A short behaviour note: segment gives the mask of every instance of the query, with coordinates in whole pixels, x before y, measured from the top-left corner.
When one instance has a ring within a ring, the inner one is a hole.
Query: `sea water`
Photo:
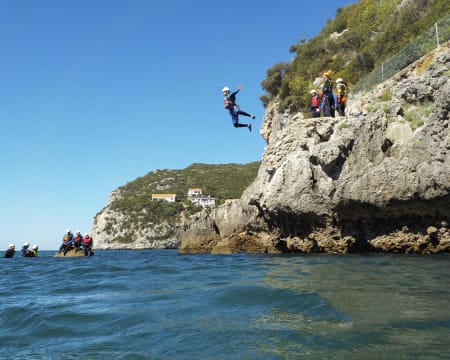
[[[355,359],[450,359],[450,256],[382,255],[336,255],[324,254],[294,255],[181,255],[175,250],[143,251],[96,251],[93,257],[69,258],[55,258],[52,252],[40,252],[38,258],[0,258],[0,359]]]

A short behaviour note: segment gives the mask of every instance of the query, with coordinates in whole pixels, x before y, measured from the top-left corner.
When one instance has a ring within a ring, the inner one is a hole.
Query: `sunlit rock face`
[[[261,133],[267,143],[257,178],[238,201],[224,205],[210,212],[200,213],[179,227],[180,251],[224,253],[247,252],[352,252],[367,251],[433,253],[450,251],[450,238],[448,225],[450,217],[450,133],[449,128],[450,92],[450,51],[449,43],[411,65],[389,80],[367,93],[350,96],[346,117],[305,119],[301,114],[278,114],[275,103],[268,106]]]

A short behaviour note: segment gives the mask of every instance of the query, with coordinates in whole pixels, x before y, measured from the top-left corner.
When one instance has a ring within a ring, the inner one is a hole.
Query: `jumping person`
[[[239,123],[239,115],[250,117],[251,119],[255,119],[255,116],[241,110],[240,111],[240,106],[236,102],[236,96],[239,91],[244,88],[240,85],[237,90],[230,94],[230,88],[225,86],[222,90],[224,97],[224,105],[225,109],[228,109],[233,122],[234,127],[238,128],[239,127],[247,127],[251,133],[252,128],[251,124],[247,124]]]

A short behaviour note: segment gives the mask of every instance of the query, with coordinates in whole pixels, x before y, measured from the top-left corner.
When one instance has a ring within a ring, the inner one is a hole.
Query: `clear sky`
[[[57,249],[66,228],[90,233],[94,215],[106,205],[110,192],[124,184],[157,169],[182,169],[193,163],[245,163],[262,159],[265,143],[258,132],[265,112],[259,98],[264,92],[260,84],[266,77],[266,70],[279,62],[293,59],[288,49],[303,37],[310,38],[318,34],[328,19],[334,18],[337,8],[356,2],[349,0],[302,1],[298,0],[231,0],[227,1],[201,0],[0,0],[0,148],[1,164],[0,187],[0,250],[5,250],[10,242],[18,248],[27,240],[43,249]],[[221,87],[227,85],[234,90],[241,83],[245,88],[237,97],[243,110],[256,115],[252,134],[245,128],[235,129],[223,104]]]

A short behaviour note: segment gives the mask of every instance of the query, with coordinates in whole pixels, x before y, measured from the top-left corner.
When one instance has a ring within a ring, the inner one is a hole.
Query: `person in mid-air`
[[[234,127],[238,128],[239,127],[247,127],[251,133],[252,126],[249,124],[239,123],[239,115],[250,117],[251,119],[255,119],[255,116],[248,113],[244,111],[240,110],[240,106],[236,102],[236,96],[239,91],[244,88],[240,85],[237,90],[230,94],[230,88],[225,86],[222,90],[224,97],[224,105],[225,109],[228,109],[233,122]]]
[[[14,256],[15,252],[15,244],[10,244],[7,250],[5,251],[4,258],[12,258]]]

